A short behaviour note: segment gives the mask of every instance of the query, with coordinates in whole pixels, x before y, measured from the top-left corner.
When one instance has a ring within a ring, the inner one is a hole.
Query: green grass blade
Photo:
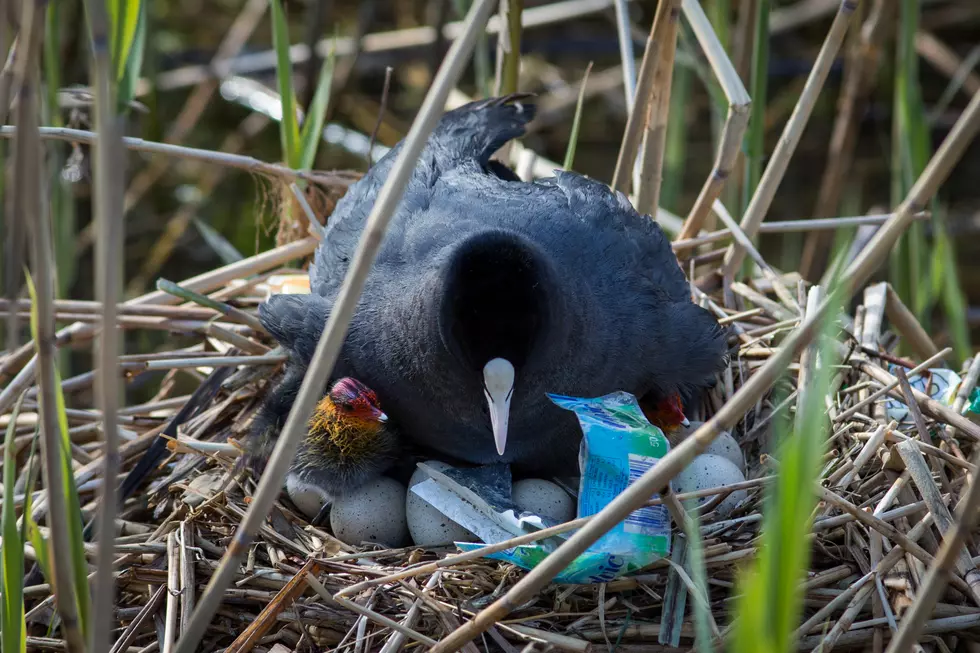
[[[837,301],[827,313],[817,340],[819,365],[813,369],[809,390],[801,399],[793,432],[780,443],[779,454],[780,466],[777,481],[766,493],[761,541],[758,556],[749,571],[740,576],[733,652],[738,653],[788,653],[794,650],[793,633],[798,626],[803,606],[799,585],[806,577],[811,553],[808,535],[811,531],[813,510],[817,501],[813,488],[819,477],[828,428],[824,402],[830,384],[836,352],[830,340],[839,306]]]
[[[943,259],[941,297],[951,341],[959,358],[964,359],[970,356],[972,352],[965,297],[959,279],[954,246],[945,230],[945,224],[939,223],[936,233],[935,251],[944,253]]]
[[[146,3],[139,2],[136,29],[128,56],[126,60],[124,74],[119,80],[117,91],[117,107],[120,114],[128,111],[130,102],[135,99],[137,85],[142,72],[145,50],[146,36],[148,28],[147,24]]]
[[[110,24],[111,50],[116,81],[122,80],[126,73],[127,63],[133,46],[140,14],[140,0],[112,0],[108,5]]]
[[[292,65],[289,54],[290,45],[287,19],[280,0],[270,0],[273,40],[276,57],[276,72],[282,108],[282,119],[280,123],[280,131],[283,160],[292,168],[300,169],[300,137],[296,112],[296,102],[292,79]]]
[[[931,203],[934,240],[932,251],[927,246],[925,224],[914,222],[892,253],[889,272],[894,289],[910,307],[924,328],[929,330],[934,308],[941,304],[951,338],[958,356],[965,357],[971,353],[965,301],[956,266],[955,245],[947,236],[941,209],[934,198]],[[926,166],[931,155],[929,124],[922,98],[918,54],[915,47],[921,12],[921,0],[902,0],[900,7],[893,104],[891,180],[893,206],[897,205],[906,195]]]
[[[319,145],[322,139],[323,128],[330,99],[336,60],[336,49],[332,46],[328,55],[323,61],[318,79],[316,91],[306,112],[300,137],[301,151],[299,166],[301,170],[310,170],[313,165]]]
[[[77,273],[76,248],[76,222],[75,205],[71,190],[61,177],[61,172],[65,162],[65,146],[51,147],[47,166],[51,196],[51,213],[54,226],[53,232],[56,263],[58,296],[68,297]],[[58,91],[61,87],[61,60],[59,50],[61,31],[61,22],[64,6],[61,2],[48,3],[45,14],[45,36],[43,44],[43,70],[46,95],[42,113],[43,123],[56,127],[64,127],[58,101]],[[59,367],[66,372],[67,357],[60,356]]]
[[[38,466],[35,462],[40,429],[36,429],[29,459],[31,463],[28,473],[28,480],[25,486],[25,500],[23,512],[24,519],[22,524],[23,528],[21,538],[23,542],[30,541],[35,551],[37,562],[45,579],[51,582],[48,544],[41,533],[32,514],[32,507],[33,495],[36,485]]]
[[[193,222],[205,241],[219,257],[225,265],[243,260],[244,256],[219,232],[201,219],[194,217]]]
[[[581,80],[579,92],[577,100],[576,107],[563,166],[564,170],[571,170],[574,162],[575,155],[579,133],[585,93],[587,85],[588,78],[592,68],[593,62],[590,61]]]
[[[61,448],[61,464],[69,523],[61,525],[51,524],[52,537],[67,536],[71,544],[73,589],[80,623],[83,634],[87,639],[90,625],[90,596],[87,572],[88,568],[84,550],[83,529],[80,504],[71,463],[71,452],[68,423],[60,375],[55,369],[55,399],[59,428],[59,440]],[[32,277],[29,272],[25,271],[27,285],[32,304],[30,323],[32,337],[37,343],[37,297]],[[44,409],[39,394],[38,401],[40,414]]]
[[[3,485],[4,491],[2,509],[0,520],[4,545],[0,554],[0,577],[2,581],[3,594],[0,609],[0,647],[4,651],[18,651],[22,653],[26,652],[26,626],[23,596],[24,560],[23,542],[17,524],[17,516],[14,502],[17,473],[14,446],[16,430],[16,422],[23,400],[23,394],[12,410],[5,436],[3,462]]]
[[[88,578],[88,563],[85,555],[83,534],[84,526],[81,511],[81,505],[74,479],[71,454],[71,447],[65,401],[61,387],[62,381],[60,373],[56,369],[55,374],[56,391],[55,396],[59,425],[61,433],[62,457],[62,471],[65,482],[66,503],[69,517],[68,532],[71,543],[73,562],[72,569],[80,623],[84,636],[88,639],[91,622],[90,617],[91,613],[90,602],[91,597]]]

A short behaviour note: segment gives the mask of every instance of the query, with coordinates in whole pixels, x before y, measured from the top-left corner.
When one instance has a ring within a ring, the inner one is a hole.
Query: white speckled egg
[[[703,454],[694,458],[692,462],[679,474],[672,481],[672,488],[677,494],[712,488],[722,487],[746,481],[744,475],[733,462],[721,456],[710,454]],[[746,498],[748,494],[746,490],[737,490],[728,495],[714,510],[721,518],[727,517],[741,500]],[[698,498],[699,505],[703,504],[715,497]]]
[[[333,503],[330,513],[330,524],[334,535],[346,544],[357,545],[363,542],[374,542],[393,547],[401,546],[405,541],[407,534],[405,507],[406,488],[400,483],[387,477],[381,477],[363,486],[353,493],[339,498]]]
[[[409,481],[409,490],[406,495],[405,507],[408,529],[414,544],[425,547],[432,547],[450,545],[454,542],[479,542],[478,538],[472,533],[447,517],[419,496],[411,491],[411,487],[430,478],[423,469],[416,469]],[[441,461],[429,460],[425,464],[439,471],[444,471],[452,466]]]
[[[559,486],[549,481],[541,479],[524,479],[513,484],[512,491],[512,499],[521,509],[562,522],[568,521],[574,518],[576,513],[576,507],[574,499],[564,490]]]
[[[330,501],[324,490],[302,480],[298,475],[290,474],[286,478],[285,488],[290,499],[293,503],[308,519],[312,520],[317,516],[324,505]]]
[[[723,431],[707,448],[704,453],[708,454],[721,456],[734,463],[744,475],[746,467],[743,453],[738,443],[732,435],[727,431]],[[705,423],[702,422],[691,422],[689,427],[683,430],[684,437],[688,435]]]

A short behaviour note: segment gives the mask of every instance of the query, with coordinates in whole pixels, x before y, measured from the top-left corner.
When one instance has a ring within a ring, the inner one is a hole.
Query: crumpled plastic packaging
[[[952,406],[961,382],[961,377],[950,369],[932,368],[908,377],[911,387],[948,406]],[[902,402],[889,397],[886,402],[885,407],[888,419],[898,421],[900,425],[907,426],[912,424],[913,420],[907,406]],[[896,366],[891,365],[889,371],[894,375]]]
[[[661,430],[647,421],[634,396],[623,391],[593,399],[548,395],[555,404],[576,414],[583,432],[579,461],[581,472],[578,506],[578,517],[594,515],[669,452],[669,443]],[[664,505],[638,509],[570,563],[554,580],[564,583],[592,583],[605,582],[640,569],[670,554],[671,520]],[[411,489],[439,510],[476,534],[487,543],[499,542],[514,536],[553,525],[553,520],[529,514],[506,504],[510,499],[498,496],[488,501],[483,498],[487,491],[465,479],[464,470],[447,470],[445,475],[425,469],[433,477]],[[511,562],[525,569],[534,568],[572,533],[566,533],[556,537],[490,554],[486,557]],[[478,550],[483,544],[456,542],[462,551]],[[470,489],[460,491],[452,486],[461,479]],[[494,514],[486,514],[487,505],[495,504]]]

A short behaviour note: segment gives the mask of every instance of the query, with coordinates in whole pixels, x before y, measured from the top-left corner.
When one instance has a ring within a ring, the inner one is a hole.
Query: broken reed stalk
[[[749,120],[751,99],[726,52],[697,0],[683,0],[683,11],[728,101],[728,111],[719,142],[718,151],[714,165],[681,229],[676,240],[692,238],[698,234],[714,203],[719,197],[734,167]]]
[[[797,146],[845,36],[850,19],[856,7],[856,0],[842,0],[836,15],[798,100],[752,198],[741,221],[742,230],[751,238],[755,237],[760,223],[764,220]],[[746,252],[738,243],[732,243],[726,253],[722,274],[724,278],[734,278],[740,269]]]
[[[54,309],[54,256],[51,227],[43,192],[42,146],[38,133],[38,60],[40,32],[35,26],[43,22],[45,2],[25,2],[21,16],[21,33],[29,36],[20,43],[15,59],[14,86],[20,97],[15,117],[20,131],[14,150],[13,182],[9,187],[13,189],[15,214],[28,223],[31,236],[33,278],[36,291],[37,375],[41,401],[40,424],[44,479],[50,502],[49,570],[55,587],[55,606],[62,621],[62,630],[69,653],[86,651],[85,643],[76,600],[71,542],[66,532],[69,524],[65,483],[72,481],[62,476],[62,445],[56,398],[56,361]]]
[[[185,280],[180,285],[185,289],[203,293],[210,292],[244,276],[261,273],[312,253],[319,242],[311,236]],[[3,374],[17,373],[15,377],[0,393],[0,414],[7,412],[19,394],[28,388],[33,381],[37,357],[32,355],[34,343],[29,342],[4,360]],[[58,331],[55,335],[58,344],[76,343],[93,337],[96,332],[95,324],[77,322]],[[163,291],[154,291],[125,302],[123,306],[154,305],[171,305],[177,303],[177,298]]]
[[[351,183],[353,179],[340,175],[328,175],[291,169],[283,165],[265,162],[252,157],[164,143],[133,137],[123,137],[122,141],[126,149],[137,152],[162,155],[228,167],[288,182],[300,179],[316,184],[327,182],[339,184]],[[47,140],[57,140],[75,143],[95,144],[99,138],[96,132],[67,128],[40,127],[41,138]],[[0,138],[13,138],[17,130],[16,126],[0,125]]]
[[[104,440],[102,478],[96,528],[98,548],[93,613],[90,627],[89,651],[109,650],[111,633],[114,627],[115,587],[114,575],[116,520],[118,497],[116,479],[120,472],[118,421],[120,390],[118,367],[121,346],[117,321],[117,304],[122,288],[121,278],[122,264],[120,256],[124,249],[122,218],[125,160],[122,144],[122,124],[116,111],[117,98],[114,90],[109,21],[105,4],[100,0],[85,0],[85,10],[88,17],[92,43],[92,73],[94,77],[96,130],[99,135],[95,149],[94,174],[94,220],[96,228],[95,270],[97,299],[103,307],[99,331],[95,385],[98,409],[102,412],[102,431]]]
[[[633,190],[636,194],[636,209],[642,214],[657,216],[663,175],[663,162],[666,145],[666,136],[670,104],[670,97],[679,24],[680,0],[661,0],[661,4],[666,4],[666,17],[658,48],[648,115],[643,132],[643,142],[641,148],[641,163],[639,175],[639,187]]]
[[[915,210],[919,210],[935,193],[980,129],[980,93],[977,93],[961,115],[895,214],[875,235],[845,272],[839,284],[782,344],[762,367],[751,376],[714,415],[594,516],[591,521],[546,558],[499,599],[479,612],[474,619],[451,633],[432,649],[433,653],[450,653],[480,634],[536,594],[581,553],[645,502],[648,497],[659,492],[724,430],[736,424],[743,416],[783,374],[795,356],[816,334],[818,325],[828,311],[861,288],[887,256],[898,237],[909,223]],[[976,482],[970,491],[980,495]],[[969,515],[972,520],[977,508]]]
[[[642,137],[643,130],[649,118],[660,49],[666,24],[669,19],[669,9],[678,0],[659,0],[641,63],[635,92],[623,136],[612,181],[610,187],[628,195],[631,177]]]
[[[475,0],[467,14],[464,33],[451,47],[437,73],[397,158],[372,208],[353,259],[295,400],[247,512],[200,601],[188,626],[176,649],[176,653],[193,653],[223,599],[224,591],[234,578],[255,534],[266,518],[280,492],[283,481],[298,447],[306,432],[306,426],[315,404],[320,398],[328,376],[333,369],[367,276],[377,256],[390,220],[402,197],[429,136],[441,117],[449,92],[456,84],[467,62],[479,35],[484,29],[494,6],[494,0]]]
[[[933,516],[934,524],[945,539],[955,524],[952,515],[943,500],[942,495],[933,478],[934,469],[942,470],[942,465],[934,457],[932,469],[914,441],[906,440],[895,445],[911,476],[912,480]],[[954,564],[956,571],[965,581],[971,591],[971,597],[974,603],[980,605],[980,574],[972,560],[969,550],[964,546],[959,549]]]

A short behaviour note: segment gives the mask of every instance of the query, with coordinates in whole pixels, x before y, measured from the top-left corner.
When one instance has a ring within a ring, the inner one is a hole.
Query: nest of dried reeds
[[[238,465],[236,445],[282,361],[251,312],[263,298],[256,285],[285,270],[276,266],[311,250],[316,240],[308,238],[241,263],[232,275],[224,269],[177,285],[209,296],[221,305],[211,309],[170,295],[154,295],[160,303],[130,302],[119,307],[121,327],[166,329],[201,341],[172,351],[121,358],[122,375],[131,380],[149,370],[168,370],[152,400],[120,410],[122,469],[132,470],[158,438],[165,437],[166,450],[119,514],[115,547],[120,629],[113,651],[147,650],[172,643],[195,609],[195,601],[221,563],[247,509],[255,483]],[[943,363],[950,350],[939,351],[885,283],[869,287],[839,340],[846,349],[825,402],[833,426],[813,531],[814,556],[803,587],[808,619],[799,632],[801,650],[866,647],[883,636],[913,601],[944,534],[953,526],[951,499],[963,493],[973,464],[966,457],[980,436],[980,428],[959,415],[980,375],[980,356],[964,363],[956,401],[951,407],[913,392],[906,376]],[[309,523],[282,498],[259,531],[205,635],[206,646],[234,651],[345,647],[391,651],[414,642],[431,645],[504,594],[526,573],[508,564],[442,550],[350,547]],[[690,589],[666,559],[635,576],[600,585],[551,585],[488,629],[484,637],[506,651],[536,641],[563,650],[597,650],[613,643],[623,650],[690,648],[694,631],[680,597]],[[720,629],[729,623],[730,602],[739,567],[755,556],[762,517],[759,496],[776,472],[768,462],[774,423],[796,411],[798,363],[792,363],[778,401],[771,394],[754,405],[732,431],[751,461],[749,479],[738,486],[703,490],[676,498],[708,498],[699,515],[713,618]],[[702,413],[710,418],[800,325],[806,304],[804,286],[781,302],[770,280],[733,285],[734,305],[727,307],[722,291],[698,296],[732,330],[738,349],[716,387],[703,398]],[[968,547],[958,554],[952,584],[925,625],[928,634],[968,633],[980,624],[980,572]],[[75,476],[87,519],[94,515],[98,465],[97,410],[68,410]],[[60,642],[39,635],[56,624],[50,585],[39,581],[25,588],[31,648],[60,648]],[[35,456],[26,456],[37,433],[36,393],[27,392],[15,425],[13,441],[25,480]],[[202,394],[178,395],[179,375],[212,380],[223,369],[223,380]],[[99,309],[93,302],[58,302],[55,307],[60,319],[81,319]],[[712,508],[738,488],[751,494],[730,516],[717,520]],[[887,419],[883,403],[891,396],[909,407],[908,425]],[[63,380],[67,395],[88,390],[91,374]],[[44,524],[46,505],[43,490],[33,497],[33,519]],[[915,363],[895,353],[903,342],[918,355]],[[341,605],[333,596],[358,584]]]
[[[321,223],[314,210],[331,206],[335,195],[305,195],[293,184],[293,217],[306,215],[313,237],[291,222],[276,249],[126,302],[54,301],[51,289],[51,244],[45,228],[32,233],[35,301],[5,300],[0,311],[23,318],[35,310],[37,341],[7,349],[0,365],[0,423],[8,433],[3,450],[18,479],[3,496],[32,534],[23,552],[52,576],[30,571],[23,589],[29,650],[84,650],[78,611],[91,609],[68,586],[88,587],[63,575],[71,552],[64,548],[74,487],[87,523],[98,513],[111,515],[94,539],[113,547],[79,543],[83,566],[98,561],[94,642],[111,641],[111,651],[382,650],[427,646],[437,650],[687,651],[694,645],[698,608],[707,606],[707,639],[725,643],[732,631],[736,581],[742,567],[763,553],[763,493],[780,478],[774,427],[815,404],[830,426],[811,528],[812,558],[801,586],[805,621],[793,634],[801,650],[894,647],[935,639],[941,651],[976,639],[980,618],[980,574],[971,537],[980,507],[980,487],[975,481],[980,428],[962,414],[980,375],[980,355],[958,367],[963,379],[951,406],[913,389],[907,377],[949,362],[887,284],[864,287],[898,238],[916,218],[980,128],[980,94],[973,99],[903,203],[887,216],[807,221],[806,228],[830,230],[858,224],[883,224],[877,235],[822,289],[769,266],[752,244],[757,233],[800,226],[763,221],[843,38],[855,3],[842,2],[796,108],[739,223],[716,201],[736,162],[748,118],[749,97],[697,2],[666,0],[658,4],[612,186],[626,192],[638,154],[636,208],[668,221],[657,207],[678,17],[682,9],[729,103],[713,171],[681,227],[673,248],[693,279],[691,296],[733,330],[733,356],[700,410],[706,421],[598,515],[483,549],[498,549],[575,528],[575,536],[530,573],[472,552],[347,546],[302,517],[277,495],[284,466],[259,488],[238,463],[237,442],[283,360],[253,314],[268,278],[315,249]],[[696,510],[695,538],[675,534],[674,554],[633,576],[598,585],[549,585],[563,563],[657,493],[725,428],[730,430],[752,462],[746,483],[679,495],[664,490],[660,498],[685,525],[684,499],[708,499]],[[38,129],[27,67],[38,48],[33,37],[17,50],[18,127],[0,130],[2,136],[17,135],[17,205],[30,217],[40,216],[40,136],[95,144],[104,163],[126,147],[168,156],[173,147],[122,138],[112,128],[105,15],[94,13],[99,138],[88,132]],[[116,410],[114,374],[105,377],[94,408],[71,402],[62,434],[50,402],[58,385],[68,397],[91,388],[95,372],[59,381],[54,373],[53,349],[92,340],[102,319],[121,328],[163,330],[199,341],[170,351],[117,357],[113,329],[102,330],[99,369],[119,369],[128,381],[148,371],[167,371],[152,400]],[[378,247],[403,183],[479,32],[497,2],[476,1],[430,91],[418,124],[404,145],[366,226],[366,252]],[[122,196],[105,173],[97,186],[99,263],[105,273],[118,246]],[[238,156],[213,154],[202,158],[287,180],[323,181],[316,176]],[[323,333],[326,355],[311,364],[310,376],[328,375],[344,325],[330,323]],[[139,482],[117,511],[98,502],[119,475]],[[372,257],[352,261],[345,302],[355,302]],[[734,490],[749,492],[733,513],[721,518],[713,509]],[[119,296],[118,278],[101,274],[99,296]],[[907,420],[888,419],[886,396],[907,407]],[[833,374],[821,385],[812,376],[829,369],[819,351],[834,352]],[[711,211],[726,225],[722,232],[701,233]],[[807,348],[818,332],[836,344],[828,349]],[[501,48],[512,79],[518,48]],[[65,438],[66,479],[59,471],[59,433]],[[844,301],[860,290],[864,300],[849,314]],[[756,272],[740,282],[744,258],[752,258]],[[179,394],[185,376],[198,383],[193,395]],[[294,413],[313,407],[301,389]],[[46,488],[33,491],[44,458]],[[721,240],[726,248],[707,252],[702,247]],[[54,333],[56,319],[73,325]],[[873,28],[861,36],[872,48]],[[296,429],[282,438],[296,445]]]

